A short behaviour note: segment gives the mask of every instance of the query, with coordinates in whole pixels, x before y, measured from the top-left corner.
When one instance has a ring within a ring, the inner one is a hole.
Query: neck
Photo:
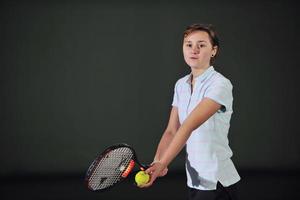
[[[199,76],[205,72],[210,66],[209,64],[207,67],[199,68],[191,68],[191,72],[193,76],[193,78],[195,78]]]

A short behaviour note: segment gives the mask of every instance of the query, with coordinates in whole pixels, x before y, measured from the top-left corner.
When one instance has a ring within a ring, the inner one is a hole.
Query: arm
[[[170,115],[168,124],[166,130],[165,130],[157,148],[153,163],[154,163],[161,160],[161,158],[164,153],[173,139],[175,134],[177,131],[180,125],[178,115],[178,111],[177,107],[172,107],[172,109]]]
[[[221,105],[213,100],[208,98],[204,98],[196,107],[190,114],[178,130],[170,144],[162,156],[159,162],[157,162],[152,166],[145,171],[151,174],[151,180],[146,184],[142,187],[148,187],[152,185],[152,184],[158,176],[169,164],[176,156],[181,150],[184,146],[187,140],[191,134],[193,130],[194,130],[202,124],[221,108]]]

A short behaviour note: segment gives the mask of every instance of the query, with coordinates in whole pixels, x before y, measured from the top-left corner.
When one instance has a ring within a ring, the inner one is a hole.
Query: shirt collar
[[[201,82],[207,78],[214,70],[214,68],[215,67],[211,66],[209,67],[200,75],[195,78],[195,82],[201,81]],[[188,76],[188,79],[185,81],[189,84],[191,84],[192,73],[191,72]]]

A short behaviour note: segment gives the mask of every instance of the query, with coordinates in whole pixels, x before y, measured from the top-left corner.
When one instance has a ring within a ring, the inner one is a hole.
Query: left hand
[[[138,187],[143,188],[150,187],[156,179],[158,177],[166,170],[166,166],[164,166],[161,162],[157,161],[159,162],[152,163],[154,164],[150,166],[145,172],[149,174],[150,174],[150,179],[148,183],[146,184],[144,184]]]
[[[168,172],[168,168],[167,167],[163,170],[162,171],[158,176],[158,177],[162,177],[166,175]],[[156,162],[160,162],[158,161],[153,161],[150,166],[153,166]]]

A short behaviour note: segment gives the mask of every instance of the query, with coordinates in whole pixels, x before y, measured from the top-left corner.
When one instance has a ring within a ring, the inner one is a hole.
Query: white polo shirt
[[[191,112],[199,103],[204,98],[209,98],[222,105],[222,108],[199,127],[193,131],[186,144],[186,162],[187,184],[189,187],[201,190],[211,190],[216,189],[216,185],[218,181],[224,186],[229,186],[239,181],[240,177],[231,159],[232,152],[229,146],[228,135],[231,115],[233,111],[232,106],[233,99],[232,92],[232,85],[230,81],[222,75],[214,70],[213,66],[211,66],[202,74],[195,78],[195,83],[193,93],[191,93],[191,74],[187,75],[176,82],[172,106],[178,107],[178,111],[180,124],[182,124]]]

